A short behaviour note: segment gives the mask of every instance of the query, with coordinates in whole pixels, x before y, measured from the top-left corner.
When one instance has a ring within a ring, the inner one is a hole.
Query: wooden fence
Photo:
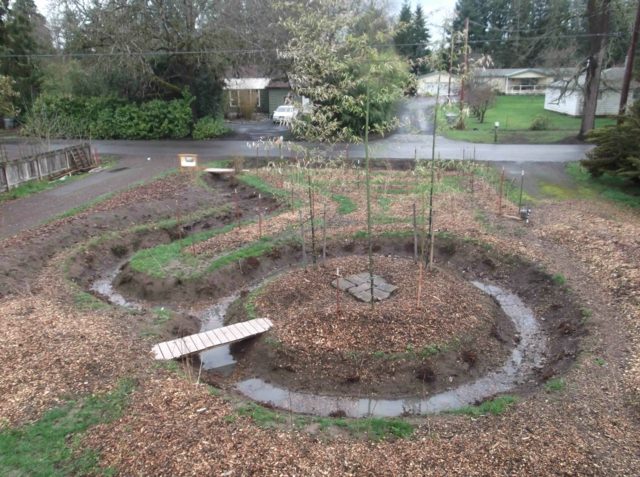
[[[6,191],[28,181],[57,178],[69,173],[85,171],[97,166],[95,159],[91,152],[90,144],[84,143],[61,149],[32,155],[14,160],[8,160],[5,154],[0,154],[0,192]]]

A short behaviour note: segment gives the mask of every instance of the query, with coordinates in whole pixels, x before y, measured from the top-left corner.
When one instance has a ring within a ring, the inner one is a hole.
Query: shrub
[[[139,139],[184,138],[190,134],[192,123],[191,104],[194,98],[186,94],[182,98],[168,101],[155,100],[139,104],[131,103],[112,97],[91,97],[87,98],[52,95],[41,95],[34,103],[26,118],[24,134],[37,136],[69,138],[120,139]]]
[[[532,121],[530,125],[529,129],[535,131],[542,131],[550,129],[550,121],[548,117],[541,115],[537,115]]]
[[[202,118],[195,124],[192,136],[193,138],[198,140],[214,138],[227,134],[230,130],[224,123],[224,121],[220,118],[214,118],[210,116],[207,116]]]
[[[594,149],[587,153],[587,159],[580,161],[592,176],[599,177],[605,174],[614,175],[638,185],[640,181],[640,102],[638,99],[630,109],[627,114],[621,117],[619,124],[591,131],[588,136],[588,141],[596,145]]]

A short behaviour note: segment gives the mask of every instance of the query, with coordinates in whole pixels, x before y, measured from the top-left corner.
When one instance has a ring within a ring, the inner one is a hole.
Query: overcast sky
[[[422,5],[428,27],[431,33],[432,40],[439,38],[442,33],[440,28],[445,18],[452,16],[456,0],[409,0],[413,12],[418,2]],[[50,0],[34,0],[37,6],[39,11],[46,16],[48,16],[48,6],[53,2]],[[404,0],[390,0],[394,8],[397,14]]]

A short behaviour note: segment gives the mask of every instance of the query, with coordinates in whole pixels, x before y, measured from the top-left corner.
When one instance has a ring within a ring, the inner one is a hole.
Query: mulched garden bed
[[[431,272],[423,272],[419,305],[417,300],[420,272],[418,265],[408,258],[375,256],[375,273],[399,288],[390,297],[372,307],[331,286],[337,267],[344,276],[366,271],[367,256],[349,256],[329,260],[322,267],[293,270],[270,282],[261,289],[255,303],[257,315],[271,319],[275,327],[266,337],[247,349],[247,354],[240,359],[244,370],[297,389],[352,395],[415,395],[436,391],[467,381],[504,363],[513,345],[513,325],[492,299],[450,269],[438,268]]]

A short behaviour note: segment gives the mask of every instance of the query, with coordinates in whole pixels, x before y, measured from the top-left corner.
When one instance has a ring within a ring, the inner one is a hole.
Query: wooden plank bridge
[[[269,319],[263,318],[259,318],[215,329],[156,344],[152,349],[156,360],[170,360],[207,350],[215,347],[233,343],[239,341],[261,334],[269,330],[273,325]]]

